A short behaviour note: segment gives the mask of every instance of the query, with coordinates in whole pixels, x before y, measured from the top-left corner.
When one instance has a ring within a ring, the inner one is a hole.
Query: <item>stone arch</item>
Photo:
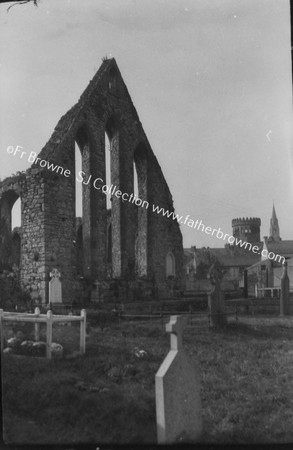
[[[75,139],[80,149],[81,153],[83,153],[85,146],[90,144],[90,140],[91,136],[90,135],[90,131],[88,125],[87,126],[86,122],[83,122],[78,128],[75,134]]]
[[[111,147],[109,138],[107,133],[106,130],[104,134],[105,142],[104,152],[105,154],[104,160],[105,168],[105,178],[104,180],[106,185],[109,186],[111,185]],[[106,206],[107,210],[111,210],[112,206],[112,200],[111,195],[107,193],[106,196]]]
[[[110,144],[114,136],[118,133],[120,126],[120,121],[119,114],[118,114],[114,112],[109,113],[111,114],[107,114],[105,122],[105,131],[107,134],[109,138]]]
[[[70,176],[54,169],[37,168],[38,164],[33,163],[27,172],[0,182],[0,218],[10,233],[11,225],[8,212],[12,201],[9,195],[1,197],[4,191],[13,190],[18,185],[22,190],[23,221],[21,235],[22,244],[21,257],[21,281],[23,286],[31,288],[35,299],[40,294],[44,302],[48,297],[48,268],[60,267],[63,279],[62,285],[65,302],[74,298],[74,287],[78,271],[88,282],[107,281],[103,289],[107,291],[116,283],[109,283],[107,262],[112,258],[111,277],[121,282],[121,298],[128,295],[128,290],[139,284],[149,292],[150,286],[159,296],[168,294],[169,285],[175,284],[175,280],[166,279],[166,253],[170,248],[176,256],[176,282],[183,278],[183,260],[182,237],[178,223],[152,213],[142,206],[140,201],[157,202],[166,208],[172,203],[171,195],[160,166],[148,141],[133,103],[115,60],[105,61],[78,101],[59,121],[50,139],[39,154],[39,159],[69,170]],[[75,193],[74,158],[75,145],[79,147],[82,156],[84,176],[80,181],[83,189],[83,224],[78,222],[74,208]],[[111,144],[111,183],[116,190],[126,194],[126,198],[120,198],[112,191],[111,216],[107,211],[105,194],[101,188],[105,179],[105,132]],[[138,203],[133,200],[133,166],[137,171]],[[15,235],[15,245],[20,239]],[[96,180],[100,191],[94,186]]]
[[[172,252],[168,252],[166,256],[166,274],[167,278],[174,277],[176,276],[176,272],[175,257],[173,253]]]
[[[19,193],[16,190],[12,189],[7,189],[2,195],[0,201],[0,214],[1,218],[4,218],[10,231],[12,231],[12,210],[15,203],[19,198],[21,198]]]
[[[74,169],[75,191],[75,219],[77,222],[78,218],[82,218],[83,213],[82,212],[83,201],[82,200],[82,189],[83,185],[82,183],[77,181],[80,171],[82,171],[82,153],[80,148],[76,141],[74,141],[74,158],[73,156],[74,164]]]
[[[8,187],[2,194],[0,200],[0,252],[1,256],[0,261],[1,268],[11,269],[15,263],[18,267],[20,266],[21,248],[21,239],[20,228],[17,229],[17,233],[13,235],[12,224],[12,209],[19,198],[21,202],[20,190]]]

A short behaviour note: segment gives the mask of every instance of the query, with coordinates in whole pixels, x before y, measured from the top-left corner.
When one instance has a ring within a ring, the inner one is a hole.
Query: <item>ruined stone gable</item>
[[[136,282],[145,283],[152,287],[150,295],[164,296],[174,293],[174,288],[181,289],[183,278],[183,255],[182,236],[177,222],[152,211],[152,204],[173,211],[173,200],[159,164],[150,146],[117,65],[114,59],[104,60],[100,68],[78,101],[59,121],[49,141],[38,155],[30,154],[31,167],[26,172],[0,182],[0,214],[4,224],[1,228],[3,235],[11,233],[11,210],[16,198],[21,197],[22,225],[19,233],[20,251],[20,274],[23,287],[31,289],[33,297],[40,296],[43,302],[48,301],[48,290],[49,274],[53,267],[58,268],[62,275],[63,301],[70,301],[76,297],[79,281],[82,277],[89,283],[102,282],[106,285],[112,280],[125,280],[134,288]],[[105,138],[107,134],[110,147],[111,184],[111,208],[107,210],[106,195],[103,191],[106,181]],[[83,208],[82,219],[75,216],[76,178],[82,185],[82,200]],[[77,143],[81,154],[83,172],[77,175],[75,165],[75,147]],[[134,164],[137,175],[138,192],[134,203]],[[3,258],[9,263],[9,254]]]

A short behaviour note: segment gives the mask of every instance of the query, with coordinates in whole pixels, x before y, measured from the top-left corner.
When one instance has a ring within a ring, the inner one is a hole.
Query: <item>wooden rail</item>
[[[273,287],[259,288],[256,284],[255,289],[255,297],[258,298],[262,298],[261,295],[262,294],[264,298],[264,294],[267,292],[271,293],[270,294],[270,297],[273,298],[280,298],[281,291],[281,287]],[[291,290],[290,288],[289,293],[292,294],[293,292],[292,288]],[[277,295],[274,295],[275,294]]]
[[[266,292],[269,292],[271,298],[279,298],[280,296],[281,288],[276,287],[260,288],[256,287],[256,298],[261,298],[261,294],[264,296]],[[273,294],[276,293],[276,295]]]
[[[157,312],[146,314],[132,314],[124,313],[120,312],[118,315],[119,319],[150,319],[151,322],[154,319],[160,319],[163,326],[164,322],[164,317],[168,317],[169,320],[170,315],[174,314],[180,316],[184,316],[189,319],[189,324],[192,325],[193,318],[206,318],[208,321],[210,327],[211,323],[211,315],[209,311],[197,312],[193,311],[190,309],[187,311],[165,311]],[[235,310],[231,311],[227,311],[223,313],[214,313],[214,315],[235,316],[235,319],[238,320],[238,316],[239,314],[237,306],[236,306]]]
[[[53,329],[53,323],[68,322],[80,322],[80,353],[85,355],[86,345],[86,310],[82,308],[80,316],[66,315],[54,315],[50,309],[46,314],[40,314],[40,310],[37,306],[34,313],[35,314],[23,313],[6,312],[0,309],[0,328],[1,350],[2,353],[4,346],[4,339],[3,326],[5,322],[27,322],[34,323],[34,337],[37,342],[40,338],[40,323],[46,323],[46,357],[49,359],[53,358],[51,349]]]

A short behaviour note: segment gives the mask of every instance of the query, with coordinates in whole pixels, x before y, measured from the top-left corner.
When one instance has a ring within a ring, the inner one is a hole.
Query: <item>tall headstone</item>
[[[200,380],[198,368],[195,361],[191,361],[185,352],[182,344],[183,324],[182,322],[183,318],[179,316],[171,316],[170,321],[166,326],[166,331],[170,333],[171,337],[170,351],[160,367],[155,377],[156,395],[157,439],[159,444],[186,443],[191,443],[198,442],[200,438],[202,430],[202,414],[200,392]]]
[[[211,291],[208,296],[208,303],[210,318],[210,327],[221,327],[227,325],[227,318],[225,312],[225,299],[224,294],[221,288],[221,284],[223,276],[221,268],[215,262],[210,270],[210,280],[213,287]]]
[[[280,316],[289,315],[289,293],[290,283],[287,271],[287,260],[286,262],[285,260],[283,273],[281,279],[281,283],[280,304]]]
[[[50,273],[51,281],[50,279],[49,286],[49,303],[62,303],[62,284],[60,280],[61,274],[58,270],[58,269],[54,268]]]

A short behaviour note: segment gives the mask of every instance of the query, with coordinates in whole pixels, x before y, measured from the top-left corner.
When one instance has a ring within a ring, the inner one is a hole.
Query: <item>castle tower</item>
[[[255,243],[260,242],[260,228],[261,222],[260,218],[252,217],[254,218],[237,218],[232,220],[233,236],[239,240],[246,241],[246,242]]]
[[[280,232],[279,228],[278,221],[276,214],[274,205],[273,204],[272,216],[270,220],[270,233],[269,240],[272,241],[279,241],[281,240],[280,236]]]

